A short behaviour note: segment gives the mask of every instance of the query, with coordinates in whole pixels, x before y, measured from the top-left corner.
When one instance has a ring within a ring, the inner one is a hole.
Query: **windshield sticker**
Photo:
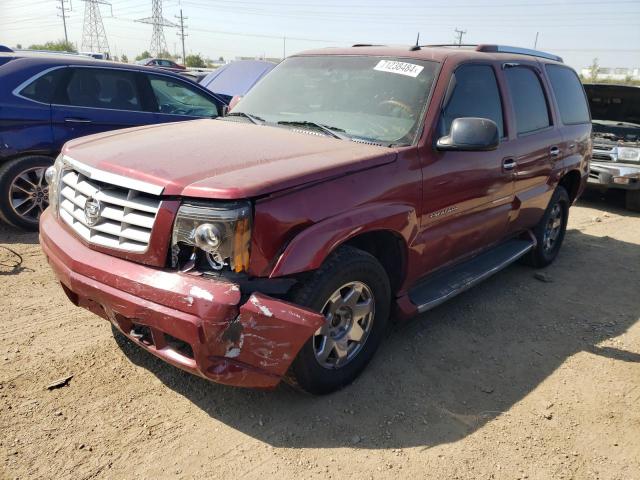
[[[374,70],[404,75],[412,77],[417,77],[425,67],[418,65],[404,62],[385,60],[380,60],[374,68]]]

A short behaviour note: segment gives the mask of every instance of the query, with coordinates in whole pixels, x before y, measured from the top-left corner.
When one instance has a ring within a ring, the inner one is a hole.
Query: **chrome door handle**
[[[517,164],[515,160],[511,158],[509,158],[503,160],[503,169],[508,171],[513,170],[516,166]]]
[[[550,154],[552,157],[556,157],[560,155],[560,151],[559,147],[555,146],[550,148]]]
[[[89,119],[80,118],[68,117],[70,118],[65,118],[65,120],[64,121],[68,123],[89,123],[93,122]]]

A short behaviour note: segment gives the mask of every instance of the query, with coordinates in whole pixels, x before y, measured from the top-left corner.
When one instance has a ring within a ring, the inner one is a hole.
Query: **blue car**
[[[37,229],[40,214],[48,204],[48,191],[44,176],[45,169],[52,163],[66,141],[82,136],[117,129],[152,124],[221,116],[227,102],[207,89],[177,74],[153,68],[95,60],[78,55],[63,55],[7,51],[0,53],[0,218],[15,226],[32,230]]]

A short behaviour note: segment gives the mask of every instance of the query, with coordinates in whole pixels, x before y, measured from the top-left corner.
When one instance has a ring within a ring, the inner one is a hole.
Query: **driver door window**
[[[443,109],[441,129],[441,135],[448,135],[453,120],[457,118],[468,117],[488,118],[496,123],[501,139],[504,135],[502,108],[501,100],[493,67],[486,65],[463,65],[457,69],[449,87],[449,99]]]
[[[216,117],[218,113],[217,105],[206,97],[178,81],[170,78],[157,76],[150,76],[149,79],[151,88],[157,102],[159,113],[164,114],[200,117]]]

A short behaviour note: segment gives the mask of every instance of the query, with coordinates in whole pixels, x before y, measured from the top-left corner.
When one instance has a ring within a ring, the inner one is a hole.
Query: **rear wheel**
[[[628,190],[625,195],[626,195],[626,208],[631,211],[640,212],[640,190]]]
[[[525,259],[532,266],[540,268],[545,267],[553,262],[558,254],[564,238],[567,226],[570,201],[567,192],[564,187],[558,186],[555,191],[542,218],[538,224],[533,230],[534,235],[537,241],[537,245],[529,254]]]
[[[37,230],[40,215],[49,204],[49,189],[44,178],[45,170],[54,162],[48,157],[35,155],[12,160],[0,167],[0,218],[17,227],[29,230]]]
[[[330,256],[323,266],[298,288],[292,299],[294,303],[306,306],[323,314],[326,321],[305,344],[293,363],[291,372],[297,385],[310,393],[319,394],[330,393],[352,382],[366,366],[378,347],[386,330],[391,298],[389,280],[384,269],[373,255],[352,247],[343,246]]]

